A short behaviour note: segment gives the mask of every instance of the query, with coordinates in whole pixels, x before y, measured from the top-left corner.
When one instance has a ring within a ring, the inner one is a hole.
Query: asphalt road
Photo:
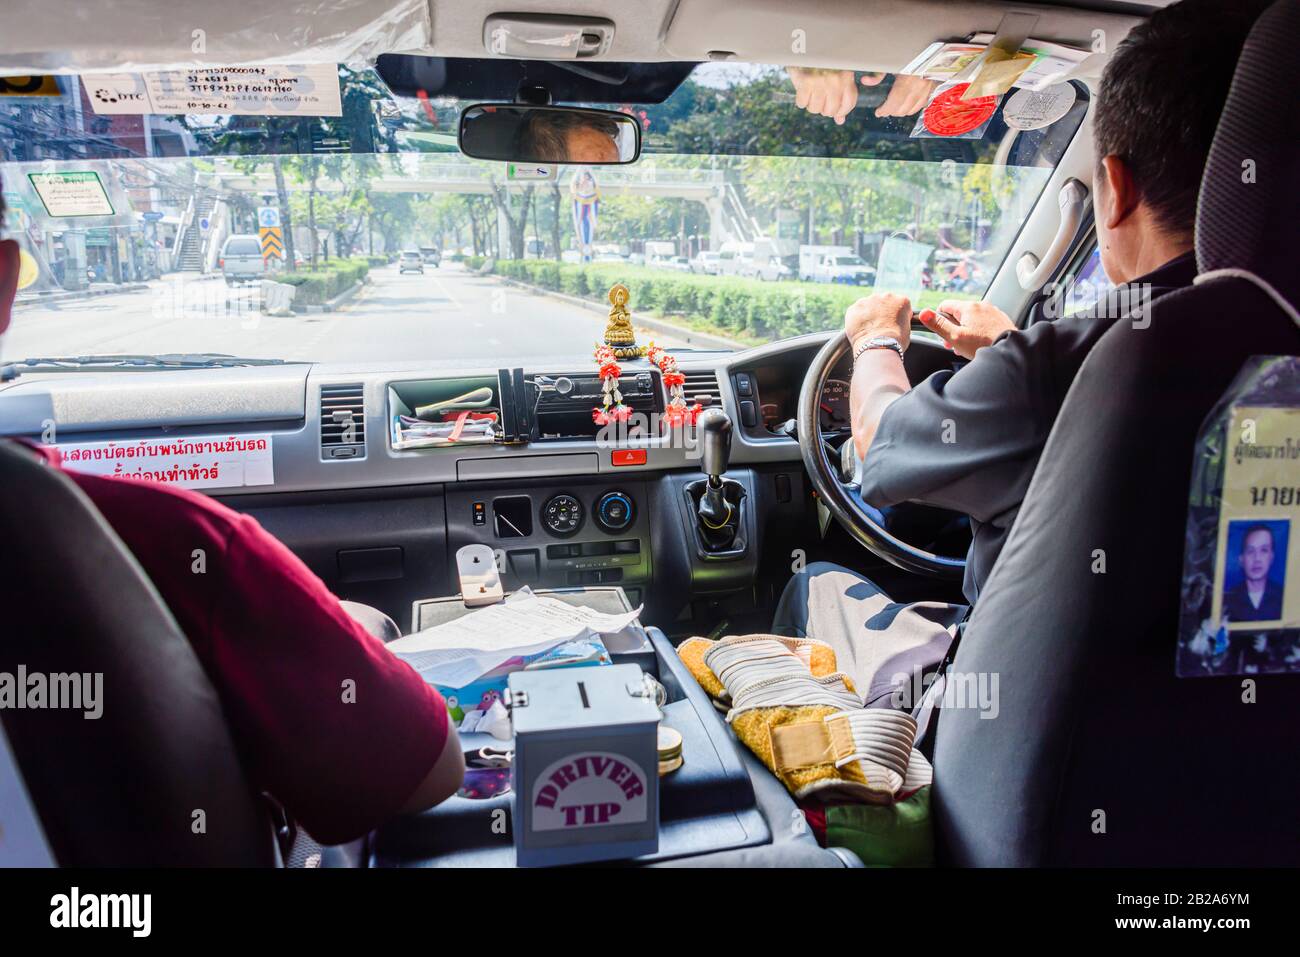
[[[336,362],[403,360],[535,360],[542,356],[589,355],[605,325],[604,314],[545,295],[533,293],[450,264],[400,276],[394,266],[372,270],[370,281],[353,301],[334,313],[270,318],[259,311],[257,286],[228,287],[222,280],[181,275],[150,283],[148,290],[53,303],[19,305],[4,343],[4,359],[122,353],[214,352],[249,357]],[[640,341],[652,339],[668,348],[682,348],[682,341],[641,330]]]

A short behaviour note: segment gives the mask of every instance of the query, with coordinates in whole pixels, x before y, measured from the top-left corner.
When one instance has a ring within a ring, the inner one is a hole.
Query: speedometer
[[[827,379],[823,387],[819,405],[819,416],[821,428],[826,431],[840,430],[849,428],[851,424],[850,401],[850,386],[848,382],[838,379]]]

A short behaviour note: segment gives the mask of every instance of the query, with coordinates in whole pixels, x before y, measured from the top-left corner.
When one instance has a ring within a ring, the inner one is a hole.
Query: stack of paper
[[[977,33],[966,43],[932,43],[899,72],[903,74],[917,75],[940,82],[948,82],[965,78],[967,73],[983,55],[994,38],[992,33]],[[1036,91],[1069,78],[1090,55],[1089,51],[1030,38],[1019,47],[1019,53],[1033,55],[1033,62],[1009,85]]]
[[[570,605],[550,596],[538,596],[525,587],[498,604],[484,607],[445,624],[439,625],[389,643],[386,647],[413,666],[427,683],[446,688],[462,688],[513,658],[540,654],[557,646],[596,635],[609,637],[607,643],[630,632],[644,638],[637,621],[641,607],[621,615],[603,614],[587,607]]]

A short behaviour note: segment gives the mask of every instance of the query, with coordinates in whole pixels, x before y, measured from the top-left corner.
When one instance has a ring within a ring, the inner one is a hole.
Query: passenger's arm
[[[452,794],[460,782],[462,752],[442,697],[346,612],[338,600],[296,556],[248,516],[237,517],[222,560],[224,581],[214,609],[210,658],[219,672],[222,698],[252,778],[273,794],[316,840],[326,844],[341,843],[362,835],[393,815],[429,805]]]
[[[402,808],[403,813],[414,813],[425,810],[438,804],[455,794],[462,784],[465,771],[464,758],[456,729],[449,722],[446,742],[436,762]]]

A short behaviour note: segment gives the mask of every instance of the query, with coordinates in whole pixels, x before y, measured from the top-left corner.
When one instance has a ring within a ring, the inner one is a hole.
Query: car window
[[[255,239],[232,239],[225,245],[225,256],[261,256],[261,251],[260,243]]]

